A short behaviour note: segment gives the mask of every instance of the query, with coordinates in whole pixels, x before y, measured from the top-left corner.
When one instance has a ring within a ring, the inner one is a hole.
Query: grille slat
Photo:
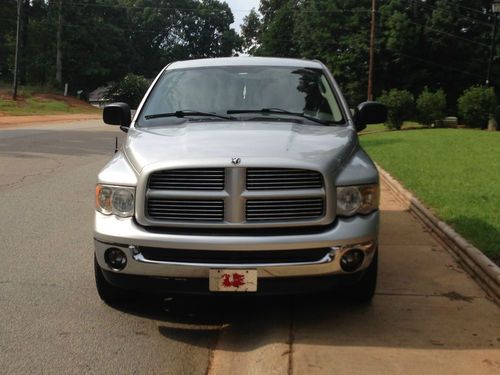
[[[199,221],[201,222],[208,221],[212,222],[223,221],[224,217],[224,204],[222,200],[182,200],[155,198],[148,198],[147,203],[147,210],[149,218],[156,220],[179,221]]]
[[[246,220],[250,222],[254,222],[258,221],[262,222],[273,221],[285,221],[304,220],[317,219],[324,215],[324,202],[322,198],[318,199],[316,198],[312,199],[304,198],[305,199],[285,200],[248,200],[246,203]]]
[[[148,185],[150,189],[167,190],[223,190],[225,177],[224,168],[220,168],[204,169],[201,168],[197,169],[181,169],[157,171],[151,174]]]
[[[312,171],[297,169],[277,169],[247,168],[246,186],[247,190],[259,190],[292,189],[313,189],[322,188],[323,186],[322,178],[320,173]]]

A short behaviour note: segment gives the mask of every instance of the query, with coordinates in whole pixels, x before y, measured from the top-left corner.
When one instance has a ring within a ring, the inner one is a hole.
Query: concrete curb
[[[456,256],[464,268],[478,283],[495,302],[500,305],[500,268],[495,264],[478,249],[468,242],[447,224],[440,220],[426,207],[387,172],[377,165],[382,180],[401,202],[405,204],[412,213]]]

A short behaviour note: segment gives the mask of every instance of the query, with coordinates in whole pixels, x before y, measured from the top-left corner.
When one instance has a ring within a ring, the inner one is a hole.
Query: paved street
[[[370,307],[353,306],[324,296],[238,299],[178,298],[131,305],[118,310],[109,307],[100,301],[94,288],[92,226],[95,175],[113,154],[115,137],[123,134],[116,128],[92,120],[62,124],[0,129],[0,373],[11,374],[143,374],[479,374],[500,374],[500,311],[451,257],[387,190],[383,189],[380,278],[377,294]]]

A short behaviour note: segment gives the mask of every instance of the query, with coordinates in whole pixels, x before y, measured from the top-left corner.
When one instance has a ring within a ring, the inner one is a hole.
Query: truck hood
[[[201,166],[208,161],[224,160],[229,166],[232,158],[241,158],[243,166],[249,160],[267,167],[275,161],[288,162],[292,165],[310,165],[319,168],[336,169],[343,160],[353,152],[357,145],[357,138],[354,130],[345,126],[328,126],[306,125],[288,122],[233,122],[224,121],[220,122],[187,123],[160,127],[138,128],[130,128],[123,150],[131,164],[139,172],[145,167],[155,163],[186,165],[186,161],[195,166],[197,160]]]

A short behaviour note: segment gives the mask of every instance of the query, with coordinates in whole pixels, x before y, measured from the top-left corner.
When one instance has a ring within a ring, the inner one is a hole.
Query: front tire
[[[98,263],[95,254],[94,257],[94,268],[96,288],[99,296],[105,303],[111,306],[122,303],[124,303],[130,300],[131,294],[125,290],[117,287],[109,283],[105,278],[102,270]]]
[[[364,304],[369,304],[374,297],[377,283],[378,267],[378,249],[377,249],[370,265],[365,271],[361,279],[354,285],[349,288],[345,291],[345,297],[349,300],[357,303]]]

